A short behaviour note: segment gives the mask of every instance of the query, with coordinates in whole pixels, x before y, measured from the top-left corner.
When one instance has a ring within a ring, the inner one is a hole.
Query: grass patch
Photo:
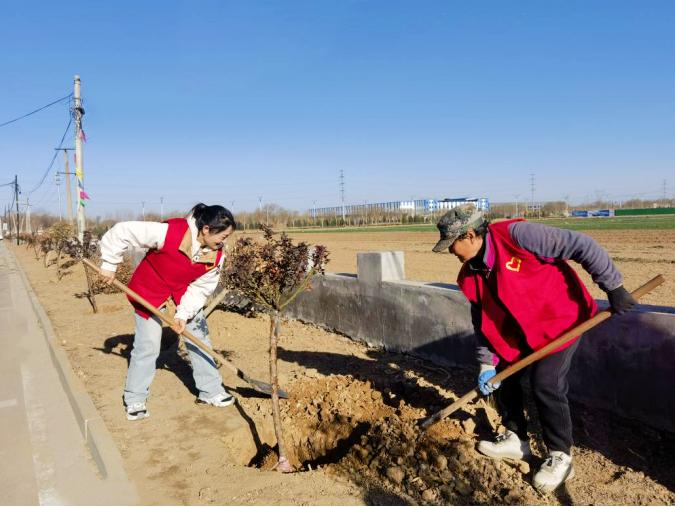
[[[535,220],[530,221],[564,229],[583,231],[604,230],[656,230],[675,229],[675,215],[654,215],[648,216],[593,217],[585,218],[558,218]],[[287,229],[286,232],[290,234],[344,233],[399,232],[437,232],[435,224],[412,224],[410,225],[398,225],[386,226],[382,225],[363,227],[320,228],[304,229]]]
[[[395,225],[387,226],[381,225],[362,227],[340,227],[304,229],[286,229],[285,232],[292,234],[333,233],[382,232],[430,232],[437,231],[435,224],[413,224],[411,225]]]
[[[675,215],[653,215],[651,216],[631,216],[609,217],[569,218],[538,220],[537,222],[559,228],[574,230],[634,230],[638,229],[651,230],[675,229]]]

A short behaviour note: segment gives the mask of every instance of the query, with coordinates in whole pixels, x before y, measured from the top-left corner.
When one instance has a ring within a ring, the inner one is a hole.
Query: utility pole
[[[344,171],[340,169],[340,190],[341,194],[342,212],[342,216],[343,226],[345,222],[345,199],[344,178]]]
[[[535,188],[534,177],[534,173],[530,173],[531,195],[530,208],[533,213],[534,211],[534,196]]]
[[[163,222],[164,210],[163,206],[164,196],[160,197],[160,221]]]
[[[535,207],[535,198],[534,200],[535,192],[535,175],[534,173],[530,173],[531,181],[531,207],[532,213],[534,213]],[[541,218],[541,206],[538,206],[537,209],[538,218]]]
[[[142,218],[144,222],[145,220],[145,201],[142,201]]]
[[[516,219],[519,215],[518,216],[519,211],[518,208],[519,202],[519,198],[520,194],[517,194],[513,197],[515,197],[515,215]]]
[[[55,175],[55,183],[57,187],[58,198],[59,206],[58,211],[59,209],[59,221],[62,221],[62,206],[61,202],[60,185],[60,177],[58,172],[56,172]]]
[[[25,220],[26,224],[25,228],[25,232],[29,234],[32,234],[31,218],[30,213],[30,206],[29,199],[30,198],[26,197],[26,203]]]
[[[83,236],[86,225],[85,212],[84,207],[85,203],[84,184],[83,159],[83,148],[82,117],[84,114],[84,110],[82,106],[80,83],[80,79],[79,75],[75,75],[74,80],[74,104],[72,113],[75,120],[75,140],[76,168],[75,172],[77,181],[77,226],[78,238],[81,243],[83,242]]]
[[[14,184],[15,190],[16,214],[16,237],[17,247],[20,243],[19,242],[19,195],[18,176],[16,175],[15,175],[15,180]]]
[[[259,206],[260,219],[262,222],[262,201],[263,197],[262,196],[258,196]]]
[[[55,150],[64,152],[64,172],[66,183],[66,216],[69,224],[73,225],[72,195],[71,192],[71,181],[70,176],[73,174],[69,172],[69,166],[68,151],[73,151],[73,148],[55,148]]]

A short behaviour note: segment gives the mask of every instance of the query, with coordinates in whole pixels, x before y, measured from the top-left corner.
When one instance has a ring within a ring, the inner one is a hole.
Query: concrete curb
[[[27,277],[13,252],[7,249],[16,264],[21,279],[26,289],[33,307],[37,315],[49,348],[51,358],[68,398],[82,435],[104,481],[114,484],[116,490],[119,494],[119,499],[115,502],[120,505],[137,505],[140,501],[136,489],[127,476],[120,453],[111,435],[88,394],[83,383],[75,374],[65,352],[58,346],[56,336],[48,316],[38,299]]]

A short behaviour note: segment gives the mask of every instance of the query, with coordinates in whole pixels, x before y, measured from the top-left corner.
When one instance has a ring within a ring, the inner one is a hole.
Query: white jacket
[[[102,264],[101,269],[116,272],[118,264],[122,262],[124,252],[130,247],[160,250],[164,245],[168,228],[168,223],[130,221],[117,223],[102,238],[100,243]],[[213,293],[217,286],[225,256],[223,255],[220,260],[219,265],[192,282],[188,287],[177,308],[175,318],[187,321],[193,318],[204,305],[207,297]],[[197,239],[198,231],[194,220],[190,214],[187,219],[192,238],[192,257],[195,262],[201,255],[211,252],[210,248],[201,246]]]

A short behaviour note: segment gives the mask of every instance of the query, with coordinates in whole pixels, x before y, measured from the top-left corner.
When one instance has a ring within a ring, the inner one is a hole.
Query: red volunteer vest
[[[505,221],[488,226],[492,248],[495,254],[495,263],[487,281],[481,272],[472,271],[466,262],[458,275],[458,284],[469,301],[480,306],[482,313],[481,330],[499,356],[509,363],[517,362],[523,351],[519,345],[523,337],[532,350],[540,349],[573,327],[593,316],[597,310],[597,305],[576,273],[566,261],[562,260],[541,258],[517,245],[508,232],[509,225],[521,219]],[[553,352],[560,351],[574,343],[577,338]]]
[[[178,306],[188,287],[192,282],[217,266],[222,256],[222,249],[217,252],[215,264],[193,263],[191,258],[178,249],[189,227],[186,219],[177,218],[166,220],[169,226],[163,247],[159,250],[150,250],[137,267],[129,283],[130,288],[156,307],[162,306],[170,296]],[[147,319],[150,315],[145,309],[132,298],[128,298],[139,316]]]

